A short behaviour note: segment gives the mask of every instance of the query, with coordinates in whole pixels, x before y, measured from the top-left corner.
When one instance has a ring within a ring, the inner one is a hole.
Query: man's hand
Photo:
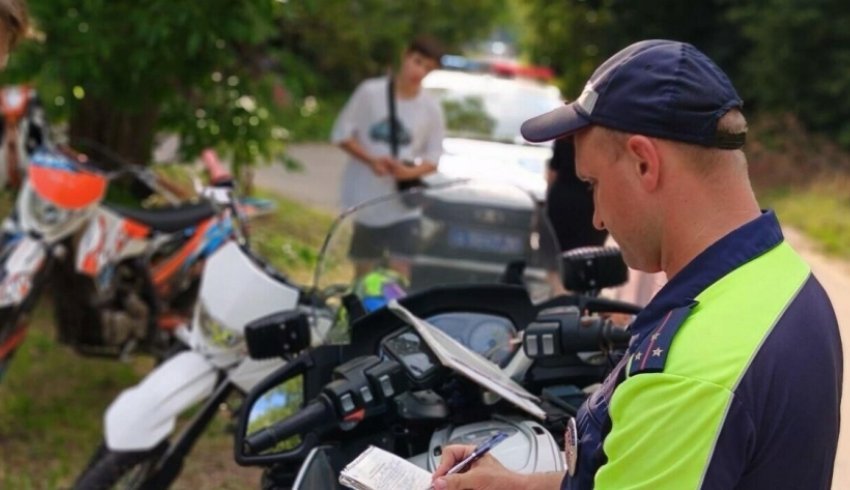
[[[390,171],[396,181],[407,181],[416,179],[432,173],[437,169],[436,165],[427,161],[424,161],[418,164],[410,165],[400,161],[396,161],[398,164],[390,168]]]
[[[383,176],[394,172],[391,170],[402,164],[399,161],[389,156],[382,156],[370,159],[368,163],[374,174],[378,176]]]
[[[521,475],[511,472],[499,463],[495,458],[488,454],[472,464],[471,468],[465,472],[444,476],[449,469],[467,456],[474,450],[474,446],[454,445],[443,448],[440,466],[436,470],[432,478],[433,485],[435,490],[459,490],[463,489],[480,490],[512,490],[524,487],[520,479]]]
[[[464,459],[474,450],[474,446],[454,445],[444,447],[440,465],[432,476],[432,483],[435,490],[514,490],[518,489],[529,490],[559,490],[564,477],[564,473],[554,472],[524,475],[513,472],[507,469],[492,456],[487,454],[473,464],[466,472],[445,476],[446,472],[458,462]]]
[[[421,170],[416,167],[407,165],[399,161],[396,165],[390,167],[390,171],[396,181],[403,181],[412,180],[418,178],[421,174]]]

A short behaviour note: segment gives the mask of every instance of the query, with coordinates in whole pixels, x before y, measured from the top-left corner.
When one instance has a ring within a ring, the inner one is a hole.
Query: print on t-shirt
[[[390,131],[389,118],[387,118],[371,126],[369,133],[370,137],[373,141],[378,141],[390,144]],[[396,117],[396,124],[398,144],[401,146],[409,145],[412,141],[412,137],[401,121]]]

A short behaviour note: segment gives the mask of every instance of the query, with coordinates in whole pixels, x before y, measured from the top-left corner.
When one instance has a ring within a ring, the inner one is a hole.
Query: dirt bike
[[[385,214],[400,205],[400,194],[372,201],[346,211],[334,223],[324,242],[310,289],[298,287],[266,266],[255,250],[230,244],[226,245],[208,260],[202,277],[200,297],[190,331],[190,350],[165,361],[136,386],[125,390],[107,409],[104,426],[105,440],[77,481],[76,488],[167,488],[178,476],[184,459],[223,401],[231,394],[244,394],[287,360],[276,358],[260,362],[249,358],[243,334],[250,322],[273,314],[276,322],[296,325],[313,333],[306,345],[291,341],[299,350],[309,345],[342,343],[347,341],[348,325],[367,312],[358,298],[361,310],[341,308],[343,303],[352,304],[354,269],[347,257],[348,246],[354,224],[359,217]],[[458,271],[450,276],[449,282],[469,283],[498,280],[496,261],[527,260],[539,261],[537,248],[513,245],[500,256],[492,243],[484,246],[489,255],[481,256],[481,249],[457,247],[455,262],[443,261],[438,266],[456,265]],[[371,277],[380,277],[377,295],[400,290],[406,294],[437,285],[438,277],[431,273],[434,264],[414,262],[411,278],[385,273],[378,268]],[[505,230],[521,243],[537,243],[529,202],[527,221]],[[504,321],[489,322],[486,316],[473,315],[480,329],[478,341],[489,345],[489,336],[494,330],[509,331]],[[456,185],[427,191],[434,202],[464,194]],[[194,418],[188,422],[179,434],[174,434],[177,417],[198,405]],[[439,250],[448,235],[439,233],[424,240],[432,250]],[[529,269],[528,276],[538,289],[545,287],[543,270]],[[438,223],[422,214],[423,226],[432,226]],[[519,298],[529,301],[523,286],[510,286],[523,291]],[[494,349],[493,356],[503,355],[499,349]],[[365,301],[371,299],[364,288]]]
[[[230,203],[226,187],[215,193],[220,199],[150,211],[119,208],[102,202],[110,181],[120,175],[130,174],[150,183],[152,176],[145,168],[129,167],[107,173],[96,168],[82,155],[65,148],[46,146],[37,150],[32,156],[12,214],[5,222],[0,248],[0,377],[25,336],[28,317],[43,290],[49,283],[56,299],[55,311],[60,341],[70,344],[82,353],[121,357],[139,348],[155,355],[162,355],[173,343],[173,330],[178,322],[163,320],[182,304],[183,298],[192,298],[191,288],[197,283],[197,263],[234,231],[233,218],[241,215]],[[209,187],[211,192],[219,189],[215,184]]]

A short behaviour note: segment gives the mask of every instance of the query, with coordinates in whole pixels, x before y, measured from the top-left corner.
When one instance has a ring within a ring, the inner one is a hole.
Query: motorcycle
[[[439,463],[440,448],[447,444],[477,444],[497,432],[506,432],[510,437],[490,453],[517,472],[564,471],[564,461],[560,451],[566,419],[574,414],[577,401],[585,395],[579,387],[603,379],[605,367],[585,354],[626,348],[629,334],[598,314],[602,310],[636,313],[636,306],[598,298],[592,294],[580,294],[535,306],[521,301],[513,303],[521,309],[506,308],[505,294],[512,290],[518,300],[525,294],[521,287],[496,285],[468,289],[480,302],[464,304],[467,311],[435,314],[457,297],[458,290],[433,289],[406,298],[353,323],[352,343],[342,350],[324,346],[305,352],[263,381],[249,394],[240,417],[234,453],[239,464],[266,466],[262,488],[339,489],[336,478],[342,468],[369,446],[377,446],[400,455],[431,473]],[[471,312],[485,308],[494,319],[516,320],[523,349],[509,349],[517,343],[502,344],[512,355],[499,360],[470,339],[478,327],[470,318]],[[617,270],[603,280],[604,268],[612,263],[608,250],[586,250],[568,257],[570,288],[588,290],[619,283]],[[273,354],[272,331],[290,339],[289,329],[267,321],[263,328],[249,333],[249,343],[260,356]],[[553,359],[560,376],[543,389],[539,380],[552,374],[553,366],[542,363]],[[525,390],[527,378],[536,379],[536,394]],[[278,343],[277,354],[291,352],[283,341]],[[425,322],[410,312],[414,310],[422,311]],[[529,312],[537,312],[534,321],[527,320]],[[454,321],[443,323],[447,314]]]
[[[475,352],[500,366],[508,376],[541,387],[544,380],[559,376],[585,386],[602,379],[607,369],[603,357],[595,353],[571,356],[530,371],[530,358],[517,352],[522,330],[542,311],[637,312],[636,306],[596,297],[597,290],[625,282],[627,270],[620,257],[609,250],[579,250],[566,258],[566,287],[584,294],[552,297],[545,292],[551,290],[552,262],[540,255],[555,248],[540,246],[550,239],[549,228],[533,214],[539,209],[531,198],[512,187],[466,183],[441,190],[429,189],[415,199],[422,204],[419,247],[412,257],[410,284],[421,284],[423,290],[399,299],[400,303]],[[341,220],[323,248],[314,283],[343,297],[314,310],[313,317],[332,314],[349,319],[350,327],[343,346],[322,346],[301,354],[251,392],[241,415],[238,435],[244,437],[300,409],[303,400],[315,399],[334,375],[334,369],[348,361],[381,352],[381,341],[405,324],[385,307],[366,312],[367,299],[346,297],[347,288],[333,285],[336,278],[351,277],[353,267],[346,259],[357,215],[353,212],[350,220]],[[456,388],[446,398],[455,409],[447,413],[439,397],[420,389],[394,404],[396,412],[410,414],[392,427],[384,422],[397,420],[390,414],[364,424],[352,411],[339,427],[324,434],[300,430],[302,444],[293,449],[290,441],[268,451],[248,450],[237,441],[236,459],[239,464],[267,466],[264,479],[266,488],[288,488],[296,479],[304,459],[318,447],[329,443],[350,460],[368,444],[375,444],[410,457],[426,448],[425,442],[448,421],[458,424],[481,421],[480,416],[491,411],[463,394],[477,392],[462,384],[448,383]],[[247,331],[250,355],[261,358],[295,354],[283,340],[300,337],[288,328],[283,328],[272,319],[268,322],[259,321]],[[557,392],[560,407],[578,403],[575,391]],[[435,270],[451,272],[441,276],[456,280],[447,284],[434,284]],[[249,412],[257,403],[267,408],[260,416]],[[499,193],[516,199],[491,199]],[[502,203],[487,210],[483,202]],[[357,390],[352,390],[348,402],[357,398]],[[337,376],[347,379],[352,375],[339,372]],[[425,414],[422,421],[412,414]],[[252,344],[252,334],[261,340]],[[340,305],[338,311],[326,306]],[[500,228],[493,223],[510,224]],[[586,350],[599,351],[598,345]],[[303,428],[302,422],[290,426]]]
[[[130,352],[140,350],[161,359],[166,357],[190,319],[197,296],[204,260],[231,238],[247,240],[247,217],[241,204],[232,195],[232,179],[211,150],[206,150],[201,159],[210,178],[210,185],[198,189],[199,203],[156,208],[151,210],[106,204],[98,207],[76,245],[75,262],[68,262],[56,275],[65,294],[57,298],[55,311],[61,341],[86,355],[126,358]]]
[[[0,251],[0,377],[4,372],[16,349],[24,340],[28,317],[43,289],[50,283],[56,299],[55,312],[60,341],[71,344],[81,352],[123,357],[139,345],[155,355],[165,351],[173,342],[172,333],[158,328],[157,319],[169,297],[159,298],[164,291],[145,286],[151,259],[166,268],[161,283],[177,294],[192,285],[191,264],[203,258],[210,248],[233,228],[230,216],[235,216],[224,188],[218,194],[220,202],[205,201],[156,211],[122,209],[102,202],[110,181],[120,175],[130,174],[149,184],[154,180],[146,169],[131,167],[108,173],[95,169],[82,155],[60,147],[44,146],[30,157],[27,175],[18,194],[12,216],[6,220]],[[107,237],[103,230],[115,230]]]
[[[249,358],[243,332],[253,328],[252,322],[273,314],[272,319],[280,325],[293,325],[288,331],[301,333],[283,340],[273,336],[268,345],[284,340],[295,353],[311,345],[348,343],[348,325],[367,313],[364,306],[376,297],[360,286],[372,281],[378,284],[376,294],[384,300],[434,286],[433,263],[414,260],[411,278],[400,276],[380,266],[351,285],[355,270],[346,256],[355,221],[364,216],[384,215],[401,204],[402,195],[393,195],[368,202],[344,212],[333,224],[322,246],[311,289],[298,287],[266,265],[263,258],[250,248],[228,243],[207,260],[201,282],[200,295],[190,329],[190,351],[180,353],[159,365],[139,384],[122,392],[107,410],[104,419],[105,441],[76,483],[75,488],[167,488],[179,474],[184,459],[221,404],[231,394],[245,394],[292,356],[257,361]],[[533,226],[531,201],[526,208],[528,221],[513,231],[510,240],[520,240],[500,256],[493,243],[485,244],[482,258],[480,247],[457,247],[456,262],[443,261],[438,266],[455,265],[454,281],[494,281],[496,257],[505,262],[530,259],[537,263],[539,233]],[[511,332],[505,319],[473,312],[470,316],[481,329],[478,335],[494,357],[504,356],[503,349],[490,346],[489,332],[505,332],[499,339],[508,342]],[[445,250],[446,224],[414,212],[425,231],[420,237],[427,250]],[[496,285],[497,296],[520,312],[530,311],[530,301],[523,285]],[[429,199],[438,202],[474,189],[460,184],[427,190],[428,198],[422,190],[407,191],[418,199]],[[482,302],[485,297],[472,294],[458,302],[457,293],[468,289],[447,290],[442,311],[460,311],[468,301]],[[172,436],[177,417],[199,403],[199,408],[180,434]],[[545,273],[541,268],[529,268],[528,278],[540,290]],[[351,293],[361,289],[362,299]]]

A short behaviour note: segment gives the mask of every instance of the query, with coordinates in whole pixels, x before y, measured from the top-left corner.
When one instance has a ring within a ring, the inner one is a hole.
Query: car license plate
[[[492,231],[453,227],[449,229],[448,238],[449,244],[453,248],[483,252],[515,255],[522,253],[524,249],[522,240],[518,235]]]

